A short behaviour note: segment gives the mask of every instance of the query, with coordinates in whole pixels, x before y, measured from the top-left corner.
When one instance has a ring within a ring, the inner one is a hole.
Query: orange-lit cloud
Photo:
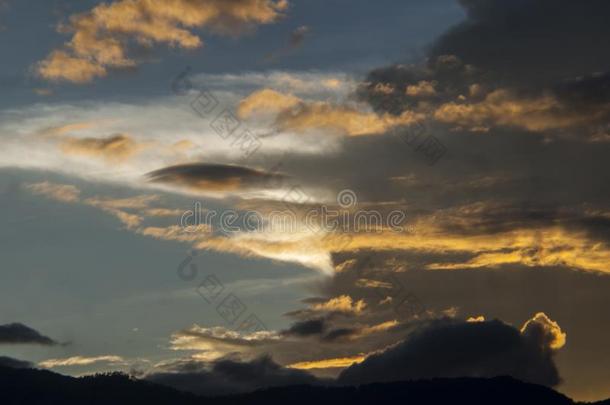
[[[561,329],[558,323],[552,320],[543,312],[538,312],[533,318],[529,320],[522,326],[521,331],[522,334],[536,337],[539,339],[541,345],[547,346],[553,350],[561,349],[566,344],[566,334]]]
[[[202,46],[202,41],[192,30],[204,27],[216,33],[228,35],[236,35],[260,24],[268,24],[277,20],[288,7],[288,0],[168,0],[161,2],[153,0],[117,0],[110,3],[101,3],[94,7],[91,11],[71,16],[68,24],[59,27],[60,32],[69,32],[72,36],[62,49],[51,52],[47,58],[38,64],[37,69],[38,74],[45,79],[57,81],[61,80],[77,83],[86,83],[97,77],[106,76],[109,68],[122,68],[136,66],[139,62],[128,55],[128,49],[133,43],[142,46],[150,46],[156,44],[165,44],[186,49],[194,49]]]
[[[421,119],[422,115],[407,110],[397,117],[387,113],[380,115],[373,112],[364,112],[350,106],[336,105],[325,102],[313,102],[306,104],[299,104],[296,108],[283,111],[278,115],[277,124],[281,130],[290,130],[300,132],[311,130],[325,130],[353,136],[358,136],[376,134],[382,134],[397,126],[414,124]]]
[[[29,184],[25,187],[34,194],[42,195],[55,200],[67,203],[74,203],[79,201],[80,191],[77,187],[70,185],[50,183],[45,181],[39,183]]]
[[[591,123],[600,118],[606,111],[601,110],[591,114],[582,114],[562,105],[558,99],[550,95],[531,98],[519,97],[506,90],[499,89],[487,94],[483,101],[475,103],[465,103],[449,102],[438,107],[434,113],[434,118],[442,122],[447,123],[470,130],[486,130],[490,127],[497,126],[510,126],[522,128],[532,131],[543,131],[553,129],[558,129]]]
[[[413,124],[424,117],[422,114],[406,111],[397,117],[387,113],[380,115],[373,112],[363,111],[353,106],[331,103],[323,101],[306,101],[289,94],[285,94],[269,89],[262,89],[252,94],[241,101],[238,108],[238,115],[243,118],[247,118],[256,114],[261,115],[277,114],[275,125],[281,130],[287,131],[306,132],[312,130],[323,130],[351,136],[358,136],[374,134],[381,134],[396,126]]]
[[[355,364],[361,363],[366,359],[366,355],[357,355],[355,356],[329,359],[309,361],[300,362],[288,365],[287,367],[290,368],[305,370],[317,369],[336,368],[345,368]]]
[[[248,118],[254,114],[276,114],[282,111],[293,107],[302,102],[302,100],[290,94],[284,94],[271,89],[262,89],[251,94],[240,102],[237,111],[238,116],[241,118]]]
[[[331,299],[325,302],[313,305],[312,309],[317,311],[340,312],[347,313],[360,314],[366,307],[366,303],[362,300],[354,301],[350,296],[342,295]]]
[[[139,145],[130,136],[123,134],[119,134],[104,138],[79,138],[65,137],[60,146],[63,152],[67,154],[89,156],[102,158],[108,161],[115,162],[121,162],[131,157],[143,148],[143,145]]]
[[[436,83],[435,82],[425,81],[421,81],[414,85],[410,85],[406,87],[405,92],[408,95],[414,97],[428,97],[436,95],[435,87]]]

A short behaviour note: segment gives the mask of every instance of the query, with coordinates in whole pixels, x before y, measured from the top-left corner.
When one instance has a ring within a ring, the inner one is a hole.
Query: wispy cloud
[[[82,356],[75,356],[67,358],[48,359],[39,363],[39,366],[46,368],[64,367],[77,366],[86,366],[98,363],[104,363],[112,365],[122,365],[126,364],[125,360],[122,357],[114,355],[105,355],[101,356],[88,357]]]

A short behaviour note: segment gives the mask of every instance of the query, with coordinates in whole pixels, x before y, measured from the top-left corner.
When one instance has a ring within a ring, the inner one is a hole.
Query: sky
[[[84,1],[0,0],[0,243],[0,364],[43,368],[72,376],[115,370],[202,394],[243,392],[262,387],[300,383],[357,383],[418,378],[507,375],[554,388],[580,401],[610,397],[610,266],[610,193],[608,183],[610,105],[609,6],[606,1],[530,0],[378,0],[132,0]]]

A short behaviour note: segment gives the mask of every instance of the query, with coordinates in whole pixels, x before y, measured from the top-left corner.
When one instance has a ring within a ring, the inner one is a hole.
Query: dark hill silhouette
[[[192,404],[207,405],[250,404],[281,405],[316,404],[314,405],[344,403],[357,404],[477,404],[511,405],[529,403],[540,405],[572,405],[573,401],[552,389],[537,385],[524,383],[509,377],[500,377],[489,379],[465,378],[368,384],[357,387],[341,386],[298,386],[275,388],[229,397],[205,398],[153,383],[132,378],[121,373],[101,374],[78,378],[70,377],[44,370],[0,367],[0,403],[7,405],[69,404],[145,404],[149,405],[168,404],[188,405]],[[610,401],[597,403],[607,405]]]

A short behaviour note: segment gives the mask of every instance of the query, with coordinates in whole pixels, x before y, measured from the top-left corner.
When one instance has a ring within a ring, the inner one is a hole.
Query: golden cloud
[[[38,64],[37,71],[40,76],[48,80],[55,81],[64,80],[80,84],[89,82],[97,77],[104,77],[107,73],[106,69],[102,66],[90,60],[71,56],[67,53],[63,51],[55,50],[44,60]]]
[[[289,94],[285,94],[269,89],[262,89],[252,94],[241,101],[238,108],[238,115],[243,118],[247,118],[257,114],[277,114],[275,124],[280,130],[302,132],[313,130],[323,130],[351,136],[358,136],[376,134],[381,134],[396,126],[405,125],[410,125],[424,118],[424,114],[407,111],[398,116],[385,113],[381,115],[373,112],[363,111],[351,106],[318,101],[306,101]]]
[[[473,104],[450,102],[442,105],[435,110],[434,116],[437,120],[471,130],[486,130],[492,126],[510,126],[522,128],[532,131],[543,131],[553,129],[559,129],[593,122],[606,112],[601,110],[593,114],[583,114],[567,108],[560,103],[555,97],[548,95],[531,98],[519,97],[506,90],[499,89],[488,94],[483,101]]]
[[[419,226],[417,235],[393,232],[353,234],[350,244],[346,246],[344,240],[337,235],[329,235],[325,240],[326,249],[333,252],[365,250],[405,250],[444,254],[454,252],[469,253],[475,256],[466,262],[434,263],[427,265],[427,269],[456,269],[494,267],[507,264],[519,264],[527,266],[564,266],[593,271],[610,272],[610,249],[604,243],[591,239],[585,232],[569,231],[559,226],[551,226],[540,229],[518,229],[491,235],[467,235],[451,234],[438,229],[430,228],[426,230]]]
[[[312,309],[316,311],[337,312],[360,314],[366,308],[366,304],[363,300],[359,300],[354,302],[350,296],[346,295],[341,295],[341,296],[333,298],[325,302],[313,305]]]
[[[59,31],[71,33],[73,37],[65,44],[63,49],[51,52],[47,58],[38,64],[37,71],[40,76],[49,80],[62,80],[77,83],[84,83],[106,75],[108,68],[121,68],[135,66],[139,63],[127,55],[129,46],[133,43],[144,46],[162,43],[187,49],[193,49],[202,46],[202,40],[190,30],[198,28],[206,28],[220,34],[236,35],[258,24],[268,24],[277,20],[288,7],[288,0],[168,0],[164,1],[148,0],[118,0],[111,3],[102,3],[87,12],[71,16],[68,24],[59,27]]]
[[[202,226],[198,232],[189,232],[177,225],[166,227],[140,227],[146,215],[177,214],[176,210],[164,209],[148,212],[152,207],[148,206],[157,196],[140,196],[132,198],[114,200],[95,198],[85,200],[85,204],[97,207],[117,217],[130,229],[141,235],[163,240],[172,240],[190,243],[196,248],[236,254],[246,257],[262,257],[279,261],[296,263],[330,274],[344,270],[354,264],[349,261],[333,266],[333,254],[363,250],[384,251],[410,251],[443,256],[454,253],[467,254],[464,258],[444,262],[438,258],[426,264],[426,268],[443,270],[477,268],[491,268],[512,264],[533,267],[543,267],[560,266],[591,271],[610,272],[610,249],[606,243],[597,239],[586,231],[562,226],[561,222],[531,227],[524,225],[513,225],[505,230],[497,230],[493,233],[487,233],[484,228],[477,232],[455,232],[451,229],[477,229],[479,218],[490,208],[485,204],[473,204],[435,213],[432,217],[423,216],[413,222],[418,232],[395,232],[387,228],[375,233],[356,233],[277,232],[266,230],[258,232],[235,232],[228,235],[215,235],[209,225]],[[60,201],[79,202],[79,190],[72,186],[51,184],[46,182],[27,186],[32,192],[45,195]],[[312,309],[348,311],[359,313],[366,307],[364,302],[352,302],[350,296],[340,296],[318,305]],[[359,286],[383,289],[387,286],[374,280],[358,279]],[[136,209],[139,213],[128,213],[123,210]]]
[[[42,195],[60,202],[71,203],[79,202],[80,190],[76,187],[72,185],[59,184],[47,182],[43,182],[26,185],[26,189],[37,195]]]
[[[554,350],[559,350],[566,344],[566,333],[563,332],[557,322],[553,321],[543,312],[539,312],[531,319],[526,322],[521,329],[521,334],[532,336],[536,335],[541,340],[540,343]]]
[[[302,102],[302,100],[290,94],[284,94],[271,89],[261,89],[251,94],[240,102],[237,111],[238,116],[241,118],[248,118],[255,114],[266,113],[264,114],[272,113],[276,114],[282,111],[293,107]]]
[[[435,91],[436,82],[427,81],[423,80],[414,85],[410,85],[406,87],[405,92],[408,95],[414,97],[428,97],[436,95],[436,89]]]
[[[389,330],[399,325],[399,322],[396,320],[391,320],[389,321],[383,322],[379,324],[363,328],[357,335],[357,337],[361,337]]]
[[[350,106],[336,105],[325,102],[314,102],[307,104],[300,104],[295,108],[283,111],[279,115],[276,123],[281,130],[290,130],[300,132],[311,130],[327,130],[351,136],[358,136],[376,134],[382,134],[394,127],[402,125],[411,125],[424,117],[420,114],[410,111],[406,111],[397,116],[386,113],[379,115],[373,112],[364,112]]]
[[[123,134],[118,134],[104,138],[78,138],[66,137],[62,142],[60,146],[63,152],[67,154],[90,156],[103,158],[108,161],[117,162],[126,160],[141,150],[144,146],[137,144],[130,136]]]
[[[286,367],[295,369],[308,370],[315,369],[338,368],[343,368],[348,367],[354,364],[357,364],[362,362],[366,359],[366,355],[356,355],[356,356],[337,358],[310,361],[300,362],[288,365]]]
[[[179,209],[159,208],[151,208],[145,210],[144,213],[146,216],[155,217],[179,217],[184,214],[184,210]]]

